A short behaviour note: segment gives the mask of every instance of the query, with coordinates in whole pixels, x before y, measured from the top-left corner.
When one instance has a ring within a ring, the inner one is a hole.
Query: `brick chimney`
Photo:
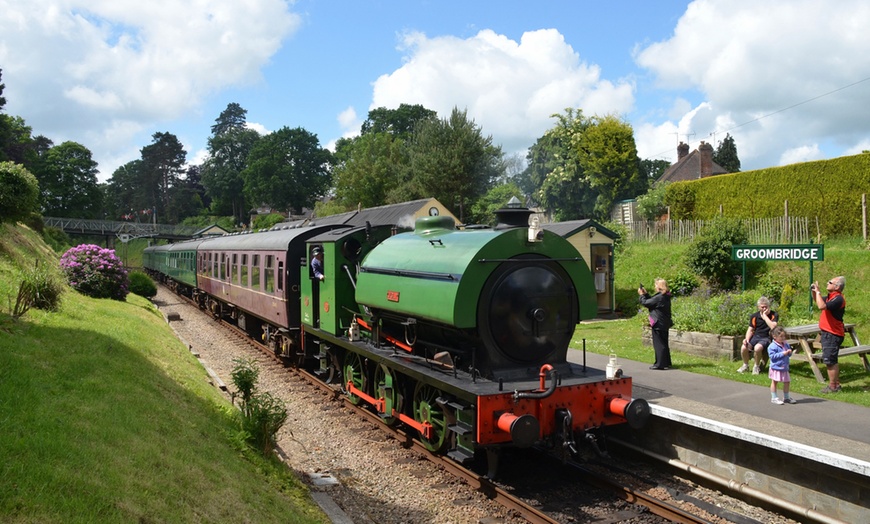
[[[687,156],[689,152],[689,145],[682,142],[680,142],[677,148],[678,155],[677,162],[678,162]]]
[[[701,141],[698,150],[700,154],[700,178],[712,176],[713,166],[712,153],[713,155],[713,147],[711,144]]]

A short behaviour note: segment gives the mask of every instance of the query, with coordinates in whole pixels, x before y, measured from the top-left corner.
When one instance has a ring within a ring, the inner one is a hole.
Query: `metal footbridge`
[[[45,226],[57,228],[71,235],[89,235],[111,237],[116,237],[125,242],[132,239],[144,237],[174,240],[192,239],[199,228],[192,226],[171,225],[136,222],[67,218],[44,217]]]

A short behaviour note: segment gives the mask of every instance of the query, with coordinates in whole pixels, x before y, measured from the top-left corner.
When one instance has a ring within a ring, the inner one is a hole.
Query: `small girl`
[[[769,361],[769,377],[771,380],[770,393],[771,391],[771,402],[778,405],[787,404],[797,404],[796,400],[790,397],[789,393],[790,381],[789,366],[790,360],[790,356],[793,352],[786,343],[786,334],[784,329],[780,326],[776,326],[771,331],[771,335],[773,340],[768,347]],[[778,382],[782,382],[784,398],[780,399],[777,395]]]

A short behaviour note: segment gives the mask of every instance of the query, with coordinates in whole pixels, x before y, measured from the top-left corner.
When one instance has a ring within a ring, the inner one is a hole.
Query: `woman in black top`
[[[672,326],[671,307],[671,296],[667,282],[663,279],[655,279],[655,294],[650,296],[642,285],[638,290],[641,304],[649,310],[649,319],[653,345],[655,353],[655,363],[649,369],[660,370],[668,369],[672,366],[668,338],[669,330]]]

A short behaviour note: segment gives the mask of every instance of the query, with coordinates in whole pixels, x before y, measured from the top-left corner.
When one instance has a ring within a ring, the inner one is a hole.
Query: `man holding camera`
[[[826,287],[827,294],[823,296],[819,289],[818,283],[814,282],[811,286],[812,295],[820,312],[819,326],[821,331],[822,361],[826,366],[829,382],[827,386],[821,390],[821,393],[835,393],[841,391],[839,379],[838,353],[845,336],[845,327],[843,321],[846,303],[845,299],[842,293],[845,286],[845,277],[839,276],[833,278],[827,282]]]

